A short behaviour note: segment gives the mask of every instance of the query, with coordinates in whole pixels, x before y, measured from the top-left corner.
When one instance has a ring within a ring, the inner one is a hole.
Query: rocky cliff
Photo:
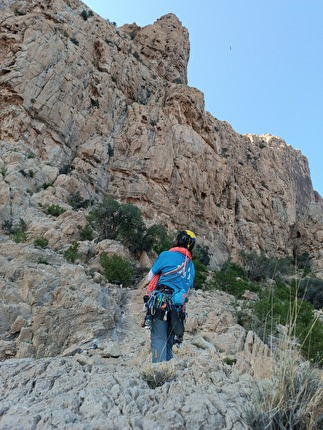
[[[102,251],[129,256],[127,250],[114,241],[80,241],[78,264],[68,264],[61,254],[72,242],[81,240],[78,226],[86,225],[86,210],[73,210],[70,201],[73,194],[95,203],[110,195],[122,202],[131,202],[141,209],[147,224],[162,223],[170,230],[188,227],[195,231],[201,243],[210,246],[212,267],[218,267],[230,256],[237,258],[240,250],[261,250],[275,257],[309,252],[317,276],[323,276],[323,256],[321,248],[323,237],[322,198],[313,190],[306,158],[278,137],[237,134],[228,123],[218,120],[205,111],[203,93],[187,85],[187,66],[190,49],[188,32],[174,15],[168,14],[143,29],[134,24],[118,28],[98,16],[78,0],[0,0],[0,225],[0,353],[2,382],[0,389],[0,429],[59,428],[63,429],[114,428],[194,429],[201,428],[247,429],[244,407],[255,379],[268,376],[271,360],[269,349],[251,332],[246,332],[237,322],[234,298],[219,293],[193,292],[185,346],[177,352],[171,379],[154,391],[149,387],[141,372],[149,364],[148,343],[140,327],[142,290],[122,288],[106,283],[99,272],[98,257]],[[6,234],[9,228],[18,230],[23,225],[27,233],[26,242],[16,243]],[[66,210],[58,218],[48,215],[47,207],[54,204]],[[48,249],[34,247],[34,239],[48,239]]]
[[[205,111],[203,93],[187,85],[187,66],[190,50],[188,32],[173,14],[165,15],[151,25],[141,28],[134,24],[118,28],[94,14],[82,2],[57,0],[44,2],[2,0],[0,60],[1,64],[1,126],[2,170],[0,215],[2,219],[23,217],[29,227],[36,228],[35,215],[41,202],[57,200],[66,202],[68,193],[80,191],[83,197],[98,200],[109,194],[123,202],[130,202],[140,207],[149,223],[159,222],[171,229],[190,226],[213,252],[212,265],[218,267],[230,256],[236,256],[241,249],[264,251],[270,255],[289,255],[296,252],[310,252],[316,270],[322,274],[323,265],[320,250],[322,223],[310,223],[306,229],[298,228],[299,221],[303,226],[309,203],[317,218],[322,218],[322,198],[313,191],[307,159],[277,136],[238,135],[226,122],[218,120]],[[45,193],[35,192],[42,183],[50,183],[53,187]],[[27,180],[20,173],[25,170],[34,172],[34,177]],[[307,229],[314,241],[308,239]]]

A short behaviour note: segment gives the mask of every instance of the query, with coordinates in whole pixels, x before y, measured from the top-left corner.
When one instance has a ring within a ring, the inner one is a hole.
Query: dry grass
[[[176,379],[176,372],[173,361],[168,362],[154,363],[148,365],[142,370],[141,375],[142,379],[147,382],[148,386],[153,389],[161,386],[165,383]]]
[[[322,413],[323,397],[323,387],[322,370],[312,366],[308,361],[302,360],[297,347],[291,345],[290,339],[285,337],[280,343],[279,347],[275,352],[275,359],[272,376],[270,380],[258,382],[252,400],[252,404],[246,413],[247,421],[252,429],[263,430],[319,430],[323,428],[323,417]]]

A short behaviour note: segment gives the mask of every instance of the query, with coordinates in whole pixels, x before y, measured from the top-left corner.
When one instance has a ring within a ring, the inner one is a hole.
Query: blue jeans
[[[170,326],[169,322],[154,317],[152,320],[151,338],[151,342],[152,362],[154,363],[171,360],[173,358],[173,354],[172,350],[174,338],[174,333],[170,333]]]

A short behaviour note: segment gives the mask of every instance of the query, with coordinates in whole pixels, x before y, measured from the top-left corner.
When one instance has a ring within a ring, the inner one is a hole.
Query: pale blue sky
[[[206,108],[214,117],[228,122],[239,133],[271,134],[280,137],[308,158],[313,186],[323,197],[323,143],[322,139],[323,111],[323,0],[133,0],[86,0],[85,3],[95,12],[119,26],[134,22],[141,27],[153,23],[164,14],[174,13],[189,31],[191,48],[188,70],[188,84],[204,92]]]

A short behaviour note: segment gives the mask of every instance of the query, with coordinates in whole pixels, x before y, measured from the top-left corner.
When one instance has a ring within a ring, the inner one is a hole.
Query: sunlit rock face
[[[322,199],[313,191],[307,159],[277,136],[239,135],[226,122],[218,120],[204,110],[204,98],[200,90],[187,86],[187,67],[190,50],[188,31],[173,14],[164,15],[153,24],[142,28],[134,23],[118,28],[95,14],[81,2],[56,0],[49,2],[26,1],[16,2],[2,1],[2,18],[0,51],[1,69],[1,161],[5,175],[0,184],[1,190],[0,215],[18,217],[23,214],[28,225],[35,222],[35,206],[52,199],[67,200],[69,194],[79,192],[86,198],[101,200],[107,193],[123,202],[130,202],[140,207],[148,223],[161,223],[171,230],[189,226],[197,232],[201,243],[208,245],[212,254],[211,267],[218,267],[230,256],[236,259],[241,249],[263,251],[270,255],[280,256],[309,251],[307,233],[303,231],[296,243],[291,232],[307,210],[308,204],[322,204]],[[311,245],[312,258],[319,269],[322,265],[318,247]],[[34,172],[34,177],[27,180],[18,173],[22,169]],[[39,184],[51,183],[51,190],[38,192]],[[322,232],[322,224],[316,224],[312,236],[316,236],[315,229]]]
[[[152,259],[146,254],[136,261],[124,246],[114,240],[83,240],[80,231],[86,227],[88,211],[107,196],[139,207],[148,226],[161,223],[171,232],[188,227],[196,233],[199,243],[209,247],[211,269],[218,268],[229,258],[238,259],[240,250],[261,251],[276,257],[309,254],[315,274],[323,278],[323,235],[322,198],[313,190],[306,157],[279,138],[269,135],[239,135],[226,121],[220,121],[204,110],[204,97],[200,90],[188,86],[187,71],[190,49],[188,32],[174,14],[168,14],[142,29],[134,23],[119,28],[94,13],[84,4],[76,0],[26,1],[0,0],[0,296],[1,428],[150,428],[163,429],[168,422],[189,430],[198,428],[247,430],[245,407],[255,380],[271,376],[273,358],[269,349],[255,334],[239,325],[236,310],[241,305],[232,297],[220,292],[194,291],[190,294],[184,344],[170,365],[170,377],[156,391],[150,387],[144,374],[150,367],[149,336],[141,327],[143,290],[108,283],[103,275],[100,257],[102,253],[121,255],[148,271]],[[78,247],[75,262],[66,261],[65,252],[77,241]],[[63,211],[55,216],[47,211],[51,205]],[[14,239],[13,232],[23,234],[23,240]],[[40,239],[47,245],[43,248],[36,245]],[[243,299],[254,300],[253,296],[246,293]]]

